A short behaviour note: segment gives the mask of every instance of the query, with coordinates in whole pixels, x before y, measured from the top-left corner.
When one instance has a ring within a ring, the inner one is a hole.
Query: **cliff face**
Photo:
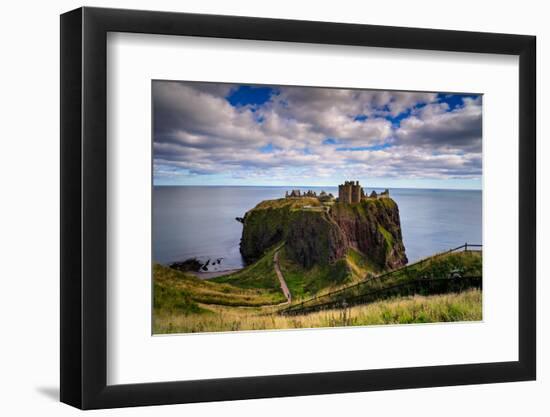
[[[316,264],[323,265],[334,262],[344,257],[347,249],[347,245],[345,237],[337,225],[325,211],[296,210],[292,212],[288,226],[286,236],[286,250],[290,257],[306,268],[309,268]]]
[[[243,222],[243,231],[240,249],[243,256],[248,263],[261,257],[265,250],[280,242],[285,242],[287,254],[306,269],[318,264],[322,265],[331,264],[340,259],[344,258],[349,248],[353,248],[364,254],[369,261],[384,269],[397,267],[407,263],[400,227],[399,211],[396,203],[390,198],[364,200],[355,204],[336,203],[329,210],[313,199],[285,199],[265,201],[246,213]]]
[[[346,246],[357,249],[373,262],[385,269],[391,269],[405,265],[407,261],[405,250],[402,240],[399,211],[397,204],[390,198],[364,200],[357,204],[335,204],[331,210],[331,214],[346,240]]]
[[[286,240],[289,230],[289,225],[291,222],[291,214],[305,205],[319,205],[318,199],[313,199],[304,198],[295,200],[291,199],[267,200],[260,203],[253,209],[247,212],[242,220],[243,226],[243,230],[240,245],[240,250],[243,257],[249,263],[253,262],[261,258],[265,251],[276,244]]]

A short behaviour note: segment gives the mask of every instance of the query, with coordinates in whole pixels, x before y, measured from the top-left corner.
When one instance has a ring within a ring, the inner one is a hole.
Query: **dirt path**
[[[292,300],[292,296],[281,271],[280,269],[279,262],[279,253],[280,247],[275,251],[273,261],[274,259],[274,265],[275,271],[280,282],[281,289],[283,293],[287,299],[287,303],[290,303]]]

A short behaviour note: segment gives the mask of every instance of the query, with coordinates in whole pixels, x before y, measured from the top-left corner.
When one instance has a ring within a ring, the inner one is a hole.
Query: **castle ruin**
[[[359,183],[359,181],[345,181],[344,184],[340,184],[338,187],[338,202],[346,204],[355,204],[360,202],[365,199],[389,198],[389,192],[388,188],[379,194],[373,190],[370,195],[367,195]],[[309,190],[303,193],[299,190],[295,189],[285,193],[285,198],[303,198],[310,197],[319,199],[320,202],[325,203],[334,203],[334,196],[323,191],[318,196],[316,192]]]
[[[349,204],[359,203],[364,195],[364,192],[362,188],[359,184],[359,181],[345,181],[345,184],[340,184],[338,188],[339,192],[338,197],[339,201],[344,203]]]
[[[389,191],[390,190],[386,189],[379,194],[373,190],[369,196],[365,193],[364,189],[360,186],[359,181],[345,181],[344,184],[340,184],[339,187],[338,201],[347,204],[354,204],[359,202],[364,199],[368,199],[389,198]]]

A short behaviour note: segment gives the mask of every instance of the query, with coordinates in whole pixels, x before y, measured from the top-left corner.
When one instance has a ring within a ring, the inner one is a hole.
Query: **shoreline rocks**
[[[170,264],[169,265],[170,268],[184,272],[197,272],[203,267],[203,263],[201,262],[196,258],[190,258],[182,262],[174,262]]]
[[[170,263],[168,266],[173,269],[184,272],[195,272],[202,273],[217,272],[216,270],[212,271],[208,268],[211,266],[220,265],[224,258],[222,257],[213,259],[209,257],[206,261],[202,261],[195,257],[183,261],[181,261]]]

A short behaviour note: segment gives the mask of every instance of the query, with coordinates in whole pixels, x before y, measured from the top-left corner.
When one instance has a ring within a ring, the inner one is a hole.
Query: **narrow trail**
[[[274,259],[274,265],[275,271],[279,280],[281,288],[282,291],[287,300],[287,303],[291,303],[292,299],[292,296],[282,273],[280,269],[279,260],[279,251],[282,246],[275,251],[273,261]]]

